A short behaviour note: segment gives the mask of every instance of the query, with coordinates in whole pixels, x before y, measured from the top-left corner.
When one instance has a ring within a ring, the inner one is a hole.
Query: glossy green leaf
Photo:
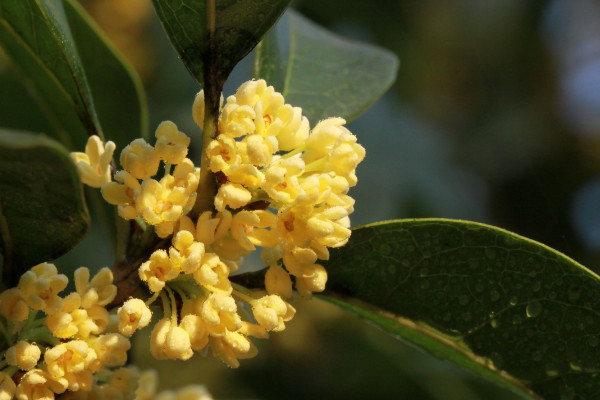
[[[278,24],[265,38],[257,48],[254,70],[254,77],[264,79],[282,93],[289,104],[302,107],[304,114],[315,123],[327,117],[340,116],[350,120],[357,117],[377,100],[394,83],[399,63],[398,58],[391,52],[369,45],[348,40],[325,30],[296,13],[287,12]]]
[[[82,150],[88,135],[94,134],[115,141],[120,149],[136,137],[147,137],[147,109],[146,102],[138,77],[116,51],[75,0],[7,0],[0,3],[0,43],[12,60],[28,87],[33,93],[52,128],[48,132],[65,144],[71,150]]]
[[[152,0],[158,15],[172,43],[192,76],[204,87],[204,76],[210,75],[212,80],[222,84],[236,64],[256,46],[263,36],[274,24],[291,2],[290,0]],[[210,26],[214,26],[214,34],[209,36]]]
[[[49,261],[65,253],[77,244],[86,233],[89,225],[89,215],[82,196],[82,188],[74,165],[64,147],[57,143],[41,136],[22,132],[0,130],[0,251],[3,261],[3,280],[14,283],[23,270],[44,261]]]
[[[63,0],[65,11],[81,62],[84,68],[91,90],[94,103],[106,140],[111,140],[116,143],[119,150],[123,148],[133,140],[140,137],[148,139],[148,115],[146,99],[139,77],[128,63],[123,58],[78,3],[73,0]]]
[[[597,376],[600,366],[600,280],[597,275],[565,256],[541,244],[498,228],[471,222],[436,219],[393,221],[374,224],[355,229],[347,246],[332,251],[330,261],[326,263],[329,276],[325,298],[390,332],[431,352],[529,396],[547,399],[597,398],[600,391],[600,381]]]
[[[0,44],[23,75],[23,78],[35,95],[50,122],[54,128],[53,134],[70,149],[83,149],[88,134],[100,134],[101,130],[94,108],[90,88],[85,75],[65,13],[62,1],[52,0],[2,0],[0,4]]]

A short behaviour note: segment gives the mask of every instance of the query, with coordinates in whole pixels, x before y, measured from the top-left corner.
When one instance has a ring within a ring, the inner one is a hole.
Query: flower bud
[[[16,365],[22,370],[29,370],[35,367],[40,359],[41,353],[40,348],[36,345],[23,340],[21,340],[15,345],[6,350],[5,358],[10,365]]]
[[[119,321],[119,332],[126,336],[130,336],[137,330],[146,327],[150,322],[152,314],[147,305],[140,299],[134,298],[130,298],[118,309],[117,314]]]

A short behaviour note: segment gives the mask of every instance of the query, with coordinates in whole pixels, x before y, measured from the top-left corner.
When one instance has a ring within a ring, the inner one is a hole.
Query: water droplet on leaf
[[[528,304],[526,308],[526,313],[527,317],[532,318],[534,318],[538,316],[542,311],[542,304],[537,300],[533,300],[528,303]]]

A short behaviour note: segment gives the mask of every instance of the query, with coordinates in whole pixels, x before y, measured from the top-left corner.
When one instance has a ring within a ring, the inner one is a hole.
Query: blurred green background
[[[293,7],[318,23],[346,37],[385,47],[398,55],[402,63],[396,83],[380,102],[349,126],[367,150],[367,158],[358,168],[359,185],[350,192],[357,200],[353,226],[393,218],[438,217],[467,219],[496,225],[545,243],[596,271],[600,254],[600,92],[600,5],[596,0],[509,1],[503,0],[326,0],[297,0]],[[298,303],[298,314],[285,331],[260,344],[259,357],[243,362],[239,370],[231,370],[212,358],[197,356],[192,363],[156,362],[146,356],[148,330],[142,331],[132,360],[161,370],[162,386],[168,388],[192,381],[203,381],[217,398],[341,398],[506,399],[515,395],[472,377],[449,364],[434,359],[315,299]],[[200,134],[191,117],[191,104],[198,88],[172,50],[148,0],[80,0],[139,72],[148,93],[152,128],[165,118],[174,121],[183,131],[193,136]],[[0,126],[42,131],[46,127],[25,89],[6,60],[0,58]],[[112,256],[98,226],[72,256],[60,260],[62,266],[73,269],[83,262],[92,268],[110,264]],[[225,88],[226,97],[251,74],[252,55],[236,68]],[[200,149],[194,148],[196,161]]]

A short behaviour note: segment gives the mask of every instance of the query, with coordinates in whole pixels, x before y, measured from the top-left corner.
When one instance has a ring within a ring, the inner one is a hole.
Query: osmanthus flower
[[[92,384],[92,372],[90,368],[97,358],[96,352],[83,340],[74,340],[68,342],[59,344],[47,350],[44,355],[44,359],[49,376],[57,385],[61,385],[58,392],[55,388],[56,393],[61,393],[68,389],[72,391],[89,390]]]
[[[97,134],[89,137],[85,148],[85,152],[75,152],[71,153],[71,157],[75,164],[82,182],[87,185],[93,187],[98,188],[104,184],[111,181],[110,163],[114,152],[116,148],[115,144],[111,140],[104,144]]]
[[[136,199],[141,189],[141,184],[135,177],[125,170],[121,170],[116,173],[114,177],[114,181],[102,185],[101,192],[104,199],[110,204],[117,206],[119,216],[127,220],[133,219],[137,217]]]
[[[89,280],[90,275],[88,268],[82,267],[75,271],[75,278],[76,292],[71,293],[62,299],[61,307],[48,315],[45,322],[53,335],[59,338],[68,338],[75,337],[84,338],[102,333],[109,322],[109,314],[105,307],[116,297],[116,286],[112,284],[112,272],[107,268],[102,268],[90,282]]]
[[[41,350],[36,344],[30,343],[24,340],[19,340],[16,345],[12,346],[6,350],[5,356],[6,360],[9,365],[18,366],[22,370],[27,371],[32,369],[37,365],[41,355]]]
[[[135,298],[131,298],[126,301],[123,304],[117,311],[117,315],[119,322],[119,332],[126,336],[130,336],[137,330],[145,327],[151,322],[152,313],[148,306],[140,299]]]
[[[167,163],[174,164],[179,164],[184,160],[188,152],[188,147],[190,143],[190,138],[186,135],[178,130],[176,125],[170,121],[164,121],[157,127],[155,135],[157,139],[155,147],[159,157]]]
[[[163,121],[156,130],[156,146],[151,145],[141,138],[134,140],[122,150],[119,159],[123,169],[115,172],[114,177],[109,176],[100,186],[102,195],[107,202],[116,206],[121,217],[127,220],[139,218],[138,222],[142,225],[155,225],[157,235],[164,238],[172,234],[178,220],[192,209],[196,199],[199,180],[199,170],[187,156],[190,138],[178,130],[177,126],[172,121]],[[162,160],[165,166],[165,172],[158,180],[159,167]],[[170,171],[174,165],[174,171]]]
[[[23,295],[27,304],[34,310],[42,310],[48,313],[60,306],[60,299],[57,294],[67,286],[68,280],[66,276],[62,274],[58,274],[58,270],[53,264],[47,263],[42,263],[33,267],[22,275],[19,280],[18,287]]]
[[[240,359],[253,357],[257,351],[250,337],[265,338],[269,333],[282,331],[295,314],[295,309],[288,303],[293,287],[304,296],[324,290],[328,274],[319,261],[329,259],[329,248],[344,246],[350,235],[349,215],[353,212],[354,200],[347,193],[357,182],[355,170],[366,154],[341,118],[331,118],[318,122],[313,129],[300,108],[285,103],[285,99],[262,79],[245,83],[219,107],[216,137],[206,145],[207,166],[215,175],[218,186],[213,201],[214,208],[187,217],[196,200],[201,172],[187,156],[190,139],[168,120],[157,126],[155,146],[137,138],[121,152],[120,162],[123,169],[101,187],[104,199],[117,206],[120,217],[137,220],[139,226],[154,225],[157,236],[164,238],[172,235],[170,243],[156,250],[139,266],[138,275],[153,294],[149,300],[129,299],[117,312],[119,332],[126,337],[148,325],[151,317],[149,306],[159,297],[164,316],[152,329],[150,351],[157,358],[186,359],[209,346],[213,354],[232,367],[238,367]],[[64,298],[58,310],[47,317],[47,325],[57,338],[86,341],[97,356],[92,368],[102,365],[113,366],[121,362],[127,338],[102,335],[108,324],[108,317],[94,310],[107,304],[103,299],[110,297],[105,287],[79,272],[76,276],[77,291]],[[251,290],[231,282],[230,277],[256,247],[262,247],[262,258],[267,267],[264,290]],[[204,124],[204,92],[199,92],[192,108],[194,121],[202,128]],[[107,383],[95,385],[105,396],[122,395],[125,391]],[[27,304],[27,298],[20,289],[6,297],[7,304]],[[27,318],[26,311],[14,312],[14,318]],[[160,162],[166,167],[159,173]],[[112,351],[119,356],[107,357]]]
[[[187,360],[193,355],[193,351],[191,347],[190,336],[185,330],[168,318],[163,318],[155,326],[152,332],[150,340],[150,350],[152,355],[158,359],[167,359],[165,358]]]
[[[11,376],[5,373],[0,371],[0,400],[11,400],[14,398],[16,391],[16,385]]]
[[[26,320],[30,312],[30,308],[27,303],[24,295],[19,288],[11,288],[6,290],[0,294],[0,314],[9,321],[20,322]]]
[[[6,290],[0,294],[0,308],[11,306],[19,308],[18,314],[25,314],[26,319],[14,318],[15,312],[0,315],[0,323],[4,327],[1,340],[7,345],[4,357],[4,366],[0,375],[0,398],[32,400],[53,399],[60,394],[60,398],[73,399],[99,399],[102,393],[108,393],[114,389],[107,388],[106,379],[114,375],[112,370],[126,363],[130,343],[128,339],[119,333],[103,333],[109,321],[109,314],[105,307],[114,299],[116,292],[112,274],[108,268],[102,269],[91,278],[89,269],[82,267],[75,271],[75,290],[62,298],[58,294],[68,283],[66,276],[59,274],[53,264],[42,263],[25,272],[20,279],[18,287]],[[19,378],[16,386],[11,377]],[[26,338],[36,338],[34,342]]]
[[[15,391],[15,396],[17,400],[46,400],[55,398],[55,392],[51,389],[55,384],[49,376],[47,372],[39,369],[33,369],[24,374],[20,382]]]
[[[284,98],[263,80],[245,82],[223,105],[218,116],[218,135],[207,147],[211,171],[217,174],[220,184],[213,203],[220,215],[229,211],[240,218],[248,218],[247,212],[256,206],[269,209],[263,211],[273,215],[268,224],[232,224],[230,236],[239,242],[243,248],[252,251],[257,245],[267,249],[280,248],[282,256],[268,263],[270,294],[290,294],[288,279],[282,279],[284,273],[292,273],[297,288],[305,295],[325,289],[326,272],[315,259],[328,259],[328,248],[345,245],[350,235],[349,215],[353,210],[354,201],[348,194],[348,190],[357,183],[355,169],[365,156],[365,149],[358,144],[355,136],[347,129],[343,118],[329,118],[318,122],[310,132],[308,121],[300,108],[286,104]],[[194,120],[203,127],[204,95],[201,91],[196,98],[193,109]],[[294,258],[299,248],[311,251],[315,260],[309,263]],[[263,236],[258,240],[259,233]]]
[[[120,160],[121,166],[128,172],[137,179],[144,180],[153,176],[157,173],[160,161],[160,157],[153,146],[152,146],[143,139],[139,138],[134,140],[121,151]]]

